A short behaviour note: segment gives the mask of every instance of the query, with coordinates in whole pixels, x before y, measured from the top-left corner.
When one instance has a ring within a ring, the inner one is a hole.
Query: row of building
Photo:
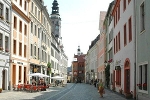
[[[67,70],[68,58],[65,53],[63,48],[61,33],[61,19],[59,13],[59,9],[57,0],[54,0],[52,4],[52,12],[50,15],[45,5],[44,4],[44,0],[0,0],[0,88],[4,89],[5,90],[12,89],[14,85],[31,83],[31,81],[33,77],[29,77],[28,73],[29,74],[36,73],[42,73],[51,77],[57,75],[68,78],[67,77]],[[54,82],[50,78],[47,82],[49,83]],[[46,65],[51,65],[49,66]]]
[[[149,80],[150,76],[149,72],[150,68],[149,64],[150,62],[150,43],[149,39],[150,35],[150,27],[149,29],[150,20],[149,22],[150,16],[149,11],[150,0],[113,0],[110,4],[108,8],[107,12],[103,11],[100,12],[99,26],[100,34],[92,41],[88,51],[84,58],[84,64],[85,69],[83,77],[87,84],[89,80],[102,79],[106,86],[114,91],[121,93],[128,97],[136,98],[140,100],[150,100],[150,82]],[[79,72],[81,72],[80,66],[79,62],[76,58],[81,57],[78,55],[72,63],[72,80],[79,76]]]

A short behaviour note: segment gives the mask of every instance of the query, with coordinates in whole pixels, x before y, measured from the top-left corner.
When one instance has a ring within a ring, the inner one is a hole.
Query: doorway
[[[6,71],[5,68],[2,72],[2,89],[5,90],[7,88],[5,88],[7,83],[6,82]]]
[[[130,93],[130,64],[129,59],[126,59],[124,67],[124,92],[126,93]]]

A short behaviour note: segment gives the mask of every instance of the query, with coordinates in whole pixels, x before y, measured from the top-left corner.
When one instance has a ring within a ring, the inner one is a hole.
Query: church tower
[[[52,11],[50,19],[51,17],[52,27],[51,29],[53,30],[51,30],[53,34],[59,43],[60,43],[62,38],[61,35],[61,19],[59,13],[59,9],[58,5],[59,5],[57,1],[58,0],[54,0],[52,4]]]
[[[80,46],[78,46],[77,53],[78,56],[81,55]]]

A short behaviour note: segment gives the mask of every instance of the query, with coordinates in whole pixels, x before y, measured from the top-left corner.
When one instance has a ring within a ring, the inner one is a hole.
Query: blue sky
[[[99,26],[99,19],[100,11],[107,11],[109,4],[113,0],[57,0],[59,4],[59,10],[60,16],[62,20],[61,25],[61,32],[62,40],[64,47],[65,54],[68,56],[68,66],[70,66],[73,59],[74,54],[76,54],[78,46],[80,46],[81,51],[85,54],[86,54],[88,50],[92,40],[94,40],[99,33],[100,33],[98,28]],[[51,8],[54,0],[44,0],[44,5],[48,7],[47,8],[50,15],[52,10]]]

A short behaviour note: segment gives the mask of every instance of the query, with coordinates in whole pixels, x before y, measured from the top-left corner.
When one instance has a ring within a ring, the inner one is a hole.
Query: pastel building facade
[[[112,1],[109,5],[105,18],[104,23],[105,28],[107,29],[105,29],[106,35],[106,53],[105,51],[106,55],[105,63],[106,67],[108,64],[110,67],[110,73],[109,80],[110,78],[109,83],[109,88],[112,89],[113,85],[114,81],[115,82],[114,78],[115,80],[114,76],[114,72],[113,74],[115,67],[114,68],[113,55],[113,24],[114,26],[113,22],[113,18],[111,14],[112,12],[114,1]]]
[[[135,4],[136,8],[135,13],[136,11],[136,41],[137,39],[136,44],[136,76],[136,95],[138,100],[150,100],[150,79],[149,81],[150,75],[149,71],[150,69],[150,64],[149,66],[150,60],[150,54],[149,49],[150,51],[150,44],[149,46],[150,40],[149,42],[150,33],[149,35],[150,30],[149,26],[150,22],[149,23],[150,18],[150,14],[149,12],[150,6],[150,1],[148,0],[136,0]]]
[[[41,73],[47,75],[47,65],[49,61],[50,63],[51,47],[51,23],[47,9],[45,5],[44,7],[44,1],[42,0],[31,0],[30,3],[29,15],[31,20],[30,27],[30,32],[29,30],[30,35],[29,39],[30,51],[29,58],[30,70],[30,74],[33,73]],[[31,78],[29,80],[31,81],[33,77],[29,77]]]
[[[97,65],[98,79],[102,79],[103,82],[105,82],[105,62],[104,64],[106,56],[105,53],[105,46],[106,44],[105,39],[106,41],[105,36],[106,36],[105,33],[105,28],[103,24],[106,14],[106,12],[105,11],[101,11],[100,13],[99,26],[100,33],[99,38],[99,40],[97,44],[98,51],[97,54]]]
[[[131,95],[135,96],[135,33],[135,26],[134,21],[135,23],[134,14],[134,0],[115,0],[115,1],[112,13],[113,17],[114,28],[113,35],[113,42],[114,60],[113,58],[115,68],[114,72],[115,78],[115,83],[112,84],[115,86],[115,91],[120,92],[118,91],[123,90],[123,92],[126,96],[126,94],[133,94]]]
[[[0,88],[2,88],[4,90],[8,90],[10,86],[9,81],[10,83],[10,65],[11,61],[10,56],[10,51],[11,49],[10,47],[11,43],[10,45],[11,40],[10,42],[11,34],[11,1],[9,0],[0,0],[0,10],[1,8],[0,13],[0,77],[1,75],[0,80]]]
[[[29,2],[25,0],[12,0],[11,2],[12,6],[12,10],[11,21],[12,25],[11,23],[11,58],[13,61],[13,63],[11,63],[11,81],[10,83],[13,88],[14,85],[18,85],[18,83],[22,84],[27,83],[28,77],[27,79],[27,74],[29,71],[29,67],[28,63],[29,57],[29,49],[28,51],[29,45],[29,26],[30,20],[28,14],[28,12]]]

